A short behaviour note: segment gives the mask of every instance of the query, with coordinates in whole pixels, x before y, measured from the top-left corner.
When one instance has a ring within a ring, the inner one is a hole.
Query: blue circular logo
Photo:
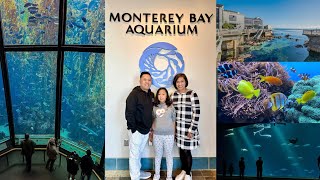
[[[140,59],[139,64],[140,70],[141,72],[146,71],[150,73],[153,81],[153,85],[159,88],[164,87],[168,88],[172,86],[173,79],[175,75],[184,71],[185,64],[182,55],[178,52],[176,47],[169,43],[163,42],[159,42],[154,44],[153,44],[146,48],[143,53]]]

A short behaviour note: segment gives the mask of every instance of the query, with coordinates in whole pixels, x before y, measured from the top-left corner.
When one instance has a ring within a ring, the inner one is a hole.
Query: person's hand
[[[149,141],[152,142],[153,142],[153,132],[150,132],[149,135]]]
[[[187,136],[190,140],[192,137],[192,133],[190,132],[188,132]]]

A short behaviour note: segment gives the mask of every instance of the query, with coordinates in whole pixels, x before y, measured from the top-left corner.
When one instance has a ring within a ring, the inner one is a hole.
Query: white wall
[[[215,97],[216,93],[215,76],[216,63],[215,44],[215,1],[204,0],[200,1],[196,0],[174,0],[134,0],[130,1],[126,0],[113,0],[106,2],[106,158],[128,158],[128,146],[123,146],[123,141],[128,138],[127,133],[125,115],[125,102],[128,95],[133,88],[139,84],[139,77],[140,73],[139,66],[139,60],[142,53],[148,46],[154,43],[163,41],[173,44],[183,56],[185,63],[185,73],[189,80],[189,88],[195,90],[200,97],[201,112],[199,130],[201,137],[201,144],[199,148],[193,152],[193,157],[216,157],[216,101]],[[188,36],[181,36],[177,35],[173,36],[168,36],[160,35],[152,36],[130,35],[125,33],[129,24],[133,25],[133,23],[117,22],[109,22],[110,12],[117,13],[184,13],[184,21],[180,24],[189,24],[189,13],[214,14],[210,24],[198,23],[198,35]],[[143,157],[154,157],[153,148],[148,146]],[[178,157],[178,152],[176,147],[174,156]],[[152,85],[152,89],[155,93],[156,88]],[[173,93],[173,87],[168,90]]]

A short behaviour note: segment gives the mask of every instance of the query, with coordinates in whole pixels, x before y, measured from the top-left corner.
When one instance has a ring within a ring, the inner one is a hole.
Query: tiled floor
[[[195,170],[193,171],[192,172],[192,179],[195,180],[216,180],[216,171],[214,170]],[[118,171],[106,171],[106,174],[107,180],[130,180],[129,173],[129,171],[122,171],[116,170]],[[160,180],[165,180],[166,178],[166,173],[165,171],[161,171],[160,176],[161,176]],[[173,177],[176,177],[180,172],[180,170],[173,172]],[[154,173],[154,171],[148,171],[153,175]],[[152,178],[149,178],[149,180],[152,180]]]

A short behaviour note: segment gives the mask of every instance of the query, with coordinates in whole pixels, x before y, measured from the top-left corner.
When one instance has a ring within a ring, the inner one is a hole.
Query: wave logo
[[[157,87],[164,87],[168,88],[172,86],[173,79],[175,75],[184,71],[185,64],[182,55],[178,52],[176,47],[169,43],[165,42],[160,42],[153,44],[146,48],[143,53],[140,59],[139,64],[140,70],[141,72],[146,71],[150,73],[152,77],[153,81],[153,85]]]

